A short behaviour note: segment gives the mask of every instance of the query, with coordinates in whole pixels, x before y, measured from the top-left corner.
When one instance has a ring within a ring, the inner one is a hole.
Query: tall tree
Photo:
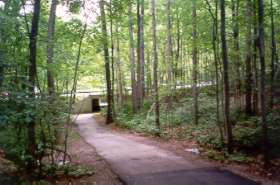
[[[115,85],[114,84],[115,77],[114,70],[114,50],[115,50],[114,46],[114,42],[113,25],[113,5],[112,0],[110,0],[110,29],[110,33],[111,49],[111,81],[112,85],[111,83],[112,94],[111,92],[112,96],[112,111],[114,116],[115,114],[115,108],[114,91],[115,91],[114,88]]]
[[[37,55],[37,40],[39,24],[41,1],[39,0],[35,0],[33,10],[32,22],[30,35],[29,38],[29,80],[28,78],[29,86],[29,94],[30,98],[35,99],[35,81],[37,72],[36,67],[37,59],[36,61]],[[35,155],[36,148],[35,131],[35,119],[33,115],[28,124],[27,134],[28,138],[28,154],[34,157]]]
[[[265,47],[264,36],[265,38],[264,31],[264,5],[263,0],[258,0],[258,20],[259,28],[258,26],[259,36],[258,40],[259,42],[259,47],[260,67],[260,102],[262,127],[262,131],[263,151],[264,159],[266,166],[268,163],[268,135],[267,131],[268,129],[266,117],[267,112],[266,114],[265,86],[265,74],[266,76],[265,67]]]
[[[232,126],[230,120],[230,99],[229,84],[228,65],[228,54],[227,50],[226,31],[226,23],[225,4],[225,0],[220,0],[220,4],[221,26],[220,30],[221,38],[222,51],[223,69],[223,77],[224,83],[223,81],[224,89],[224,119],[227,130],[227,149],[229,153],[232,153],[233,151],[233,145]]]
[[[177,6],[176,11],[176,51],[175,60],[176,58],[175,74],[174,78],[177,79],[176,77],[178,76],[179,70],[178,65],[179,67],[179,62],[183,62],[182,61],[182,60],[180,61],[180,55],[181,51],[180,53],[181,47],[181,28],[180,23],[181,25],[179,13],[179,9]],[[181,72],[183,72],[182,71],[182,67],[180,72],[181,77],[183,76]],[[180,83],[182,84],[182,78]],[[175,86],[176,88],[176,83]]]
[[[117,95],[118,105],[121,106],[123,105],[123,76],[121,66],[120,49],[119,33],[119,21],[116,21],[116,27],[115,27],[117,35],[116,36],[116,65],[117,81]]]
[[[48,90],[49,94],[53,94],[55,90],[55,86],[52,66],[53,62],[54,48],[54,36],[55,28],[56,10],[58,2],[57,0],[52,0],[51,3],[50,13],[48,23],[48,28],[47,47],[47,72]]]
[[[152,33],[153,51],[153,83],[154,89],[155,107],[155,113],[156,125],[159,130],[160,128],[160,113],[159,111],[160,107],[159,103],[158,86],[158,62],[157,43],[157,38],[156,25],[156,21],[155,4],[155,0],[151,0],[152,18]]]
[[[129,34],[130,52],[130,65],[131,79],[132,97],[132,102],[133,112],[136,113],[137,111],[138,106],[137,103],[137,89],[136,82],[135,65],[135,55],[134,44],[133,27],[132,9],[132,4],[131,0],[130,0],[128,5],[129,23]]]
[[[198,59],[197,52],[198,54],[197,43],[197,17],[196,4],[196,0],[192,0],[192,40],[192,58],[193,68],[192,75],[193,83],[192,88],[193,106],[193,122],[194,124],[198,124],[198,90],[197,85],[198,67]]]
[[[233,49],[234,47],[233,54],[233,58],[236,74],[235,84],[236,88],[236,100],[240,107],[241,85],[241,79],[240,66],[241,68],[240,59],[240,55],[239,36],[239,23],[238,19],[239,15],[239,0],[232,0],[232,15],[233,33]]]
[[[259,112],[259,88],[258,69],[258,63],[257,61],[258,57],[257,52],[258,54],[258,26],[257,7],[257,0],[253,0],[253,26],[254,24],[253,31],[254,40],[253,43],[253,58],[252,62],[253,76],[253,98],[252,102],[253,106],[253,113],[256,114]]]
[[[219,61],[218,46],[217,48],[218,42],[218,0],[215,0],[214,9],[214,11],[209,1],[207,0],[206,1],[207,6],[208,4],[208,10],[211,16],[213,21],[212,28],[212,47],[214,56],[215,74],[215,84],[216,102],[216,122],[219,128],[220,136],[221,143],[224,143],[224,139],[223,128],[222,124],[220,122],[220,97],[219,93],[220,89],[219,84]]]
[[[275,36],[275,31],[274,14],[273,2],[274,1],[270,0],[270,12],[271,30],[271,80],[270,97],[270,109],[273,109],[274,99],[274,92],[275,70],[275,63],[278,61],[277,50]]]
[[[138,37],[137,48],[137,90],[138,104],[137,102],[138,108],[139,110],[143,102],[143,98],[145,94],[145,86],[144,67],[144,27],[143,23],[144,19],[144,0],[137,0],[137,18],[138,30],[137,35]]]
[[[105,67],[106,84],[107,98],[107,104],[108,102],[107,110],[106,123],[109,124],[113,122],[112,105],[112,92],[111,85],[110,62],[108,44],[107,28],[106,21],[106,16],[104,6],[105,3],[104,0],[100,0],[99,4],[101,16],[102,32],[102,39],[104,55]]]
[[[75,103],[76,94],[77,86],[78,74],[80,63],[81,54],[82,46],[85,35],[87,28],[87,23],[85,23],[83,27],[83,29],[79,39],[77,56],[75,64],[73,80],[72,88],[71,88],[69,100],[68,107],[68,114],[65,127],[64,145],[64,149],[63,164],[65,164],[67,155],[68,145],[69,130],[70,126],[71,118],[71,113],[73,108],[73,104]]]
[[[166,54],[167,72],[167,80],[170,92],[173,84],[173,73],[172,75],[173,67],[173,53],[172,32],[172,28],[171,11],[171,0],[167,0],[167,41]]]
[[[247,29],[246,36],[246,59],[245,61],[246,71],[245,94],[245,111],[247,115],[251,115],[252,113],[252,66],[252,39],[253,41],[252,32],[252,4],[251,0],[247,0],[246,5],[246,25]]]

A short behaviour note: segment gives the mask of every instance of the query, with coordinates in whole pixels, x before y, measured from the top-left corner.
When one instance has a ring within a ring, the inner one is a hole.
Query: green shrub
[[[237,153],[229,155],[228,156],[228,160],[230,161],[242,163],[247,163],[252,161],[252,159],[246,155],[242,153]]]
[[[223,150],[225,146],[225,143],[221,142],[220,132],[217,125],[216,114],[216,102],[215,97],[209,94],[206,88],[199,96],[199,121],[198,125],[192,125],[192,96],[179,97],[183,94],[178,93],[173,95],[178,97],[173,97],[172,107],[167,107],[169,106],[168,102],[161,101],[160,109],[161,135],[167,138],[173,137],[183,139],[187,139],[195,141],[201,145],[212,149]],[[239,151],[245,153],[260,152],[262,144],[261,137],[262,139],[262,131],[260,117],[249,117],[239,107],[231,107],[231,120],[233,124],[233,137],[236,151]],[[144,103],[144,108],[138,113],[134,115],[132,113],[130,104],[125,104],[121,110],[119,110],[117,120],[119,126],[139,132],[143,132],[153,134],[158,133],[155,123],[154,111],[153,110],[147,118],[147,113],[150,109],[153,103],[149,100]],[[280,137],[280,114],[279,110],[276,110],[267,116],[269,142],[271,149],[271,157],[279,156],[280,150],[280,143],[279,145]],[[230,160],[238,162],[239,161],[246,161],[244,156],[238,154],[234,156],[229,156]],[[221,120],[223,114],[220,112]]]

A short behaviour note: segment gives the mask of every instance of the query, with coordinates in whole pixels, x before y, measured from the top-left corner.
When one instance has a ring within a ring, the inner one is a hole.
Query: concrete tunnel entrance
[[[93,113],[100,112],[103,107],[104,109],[107,105],[107,103],[101,98],[103,98],[102,95],[91,93],[93,94],[87,93],[77,93],[76,97],[77,99],[77,100],[73,106],[72,114],[89,113]]]

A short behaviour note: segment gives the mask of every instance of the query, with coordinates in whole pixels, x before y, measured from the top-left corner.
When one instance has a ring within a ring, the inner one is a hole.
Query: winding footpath
[[[113,132],[108,128],[97,123],[97,121],[93,118],[92,114],[82,114],[77,117],[76,123],[78,127],[80,135],[84,138],[86,142],[95,147],[97,151],[111,166],[113,170],[120,178],[124,184],[131,185],[256,185],[257,183],[234,174],[232,172],[225,170],[220,170],[219,168],[206,166],[196,164],[194,161],[189,161],[166,150],[137,141],[130,137],[129,138],[123,134]]]

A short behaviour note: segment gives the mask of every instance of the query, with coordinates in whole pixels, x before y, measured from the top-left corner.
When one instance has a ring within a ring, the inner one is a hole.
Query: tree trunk
[[[152,83],[152,78],[151,74],[152,76],[151,72],[152,74],[151,70],[152,72],[151,67],[152,69],[151,63],[151,59],[150,48],[147,48],[146,46],[146,67],[145,65],[146,72],[145,70],[146,76],[146,80],[145,89],[146,89],[145,91],[146,95],[149,95],[150,89],[151,91]]]
[[[265,164],[266,166],[268,163],[268,137],[267,130],[268,130],[267,126],[266,117],[265,88],[265,74],[266,76],[265,67],[265,47],[264,36],[265,38],[264,31],[264,5],[263,0],[258,0],[258,10],[259,36],[258,41],[259,39],[259,47],[260,67],[260,101],[261,107],[260,105],[261,110],[262,126],[262,134],[263,148],[263,152]]]
[[[118,105],[120,108],[123,104],[123,79],[121,67],[120,51],[119,40],[119,35],[118,37],[119,29],[119,23],[120,22],[116,21],[116,34],[117,32],[116,39],[116,44],[117,58],[116,63],[117,79],[117,88],[118,94],[117,92],[118,101]]]
[[[172,30],[171,13],[171,0],[167,0],[167,46],[166,55],[167,73],[167,79],[170,92],[171,91],[173,83],[172,69],[173,63],[172,40]]]
[[[254,84],[253,93],[253,112],[255,115],[258,114],[259,110],[259,106],[258,87],[259,82],[258,77],[258,70],[257,59],[258,41],[258,26],[257,11],[256,0],[254,0],[253,3],[253,22],[254,26],[253,30],[254,34],[253,54],[253,86]]]
[[[108,103],[107,112],[106,123],[109,124],[113,122],[112,107],[112,95],[110,71],[110,62],[108,44],[107,28],[106,21],[106,16],[104,8],[104,0],[102,0],[99,2],[101,17],[102,31],[102,35],[103,39],[102,39],[104,54],[105,68],[106,78],[106,82],[107,100],[107,105]]]
[[[247,115],[252,115],[252,68],[251,70],[252,62],[252,39],[253,41],[252,32],[252,4],[251,0],[247,0],[246,7],[247,12],[246,15],[247,32],[246,33],[246,59],[245,63],[246,67],[246,81],[245,86],[246,90],[245,95],[245,111]]]
[[[176,62],[176,66],[175,71],[174,78],[177,79],[178,74],[180,74],[181,76],[182,78],[182,76],[181,72],[179,73],[179,70],[178,68],[180,60],[180,54],[181,38],[181,33],[179,13],[178,11],[179,11],[177,7],[176,12],[176,38],[177,36],[176,41],[176,54],[175,58]],[[175,82],[175,88],[177,84]],[[182,82],[179,83],[182,84]],[[182,70],[182,65],[181,68]],[[180,81],[182,81],[181,79]]]
[[[30,35],[29,40],[30,38],[29,45],[29,53],[30,51],[29,58],[29,80],[28,78],[29,86],[29,95],[31,99],[35,99],[35,86],[36,72],[37,74],[36,67],[37,47],[37,39],[39,23],[40,13],[40,0],[35,0],[33,11],[32,22]],[[35,131],[35,118],[33,115],[31,119],[28,123],[27,131],[28,141],[28,147],[27,151],[29,155],[35,157],[36,146]]]
[[[114,70],[114,43],[113,26],[113,17],[112,4],[112,0],[110,0],[110,32],[111,48],[111,81],[112,85],[111,83],[112,104],[112,111],[114,116],[115,114],[115,108],[114,91],[115,91],[114,88],[115,85],[114,84],[115,77]]]
[[[140,45],[141,49],[141,60],[139,61],[141,61],[140,65],[141,63],[141,94],[144,98],[145,94],[145,66],[144,49],[144,0],[141,0],[141,25],[140,23],[141,27],[141,37],[140,41],[141,47]]]
[[[133,27],[132,9],[132,2],[130,1],[128,6],[129,22],[129,35],[130,41],[130,63],[131,79],[132,97],[132,101],[133,113],[136,113],[137,111],[138,106],[137,103],[137,88],[135,72],[135,55],[134,44]]]
[[[55,25],[56,13],[56,9],[58,2],[57,0],[52,0],[51,5],[49,18],[48,23],[48,28],[47,47],[47,77],[48,91],[50,95],[54,93],[55,92],[55,88],[53,72],[52,66],[53,62],[54,48],[54,39]]]
[[[143,103],[143,98],[145,93],[144,89],[145,84],[144,69],[144,33],[143,26],[144,8],[144,0],[137,0],[137,15],[138,31],[137,33],[138,37],[137,56],[138,61],[137,68],[137,92],[138,104],[137,102],[138,107],[137,109],[139,110]]]
[[[220,140],[222,144],[224,143],[224,139],[223,126],[220,121],[220,98],[219,91],[220,93],[219,80],[219,66],[218,48],[217,49],[218,41],[218,0],[215,0],[215,12],[213,13],[211,6],[211,5],[208,0],[206,0],[207,6],[208,4],[208,9],[210,13],[213,20],[212,31],[212,47],[214,56],[215,74],[215,84],[216,102],[216,123],[219,128]]]
[[[151,0],[152,18],[152,33],[153,51],[153,77],[154,83],[153,81],[154,89],[155,107],[155,119],[158,130],[160,130],[160,110],[158,90],[158,62],[157,43],[157,39],[156,24],[155,5],[155,0]]]
[[[193,66],[192,77],[193,83],[192,88],[193,106],[193,123],[197,125],[198,123],[198,91],[197,84],[198,66],[197,47],[197,21],[196,4],[196,0],[193,0],[192,3],[192,42],[192,60]]]
[[[273,2],[274,1],[270,0],[270,9],[271,27],[271,79],[270,96],[270,107],[271,111],[273,109],[274,101],[274,88],[275,68],[275,64],[277,60],[277,51],[275,37],[275,33],[274,16]]]
[[[80,62],[81,52],[83,41],[87,28],[87,24],[84,24],[82,33],[81,34],[78,46],[78,51],[75,66],[74,70],[73,83],[70,94],[69,102],[68,107],[68,114],[65,127],[64,145],[64,149],[63,164],[65,164],[67,155],[68,145],[69,129],[70,125],[72,108],[75,101],[76,91],[78,77],[78,73]],[[67,83],[67,92],[68,90],[68,81]]]
[[[221,34],[222,54],[223,66],[223,70],[224,90],[224,113],[225,119],[224,117],[226,127],[227,129],[227,147],[228,153],[232,153],[233,151],[233,145],[232,126],[230,120],[230,95],[229,86],[228,67],[228,54],[227,50],[226,31],[226,23],[225,4],[225,0],[220,0],[220,5],[221,13],[220,11],[221,17],[221,30],[220,28]]]
[[[235,85],[236,87],[236,103],[237,101],[239,108],[241,105],[241,81],[240,66],[241,66],[240,62],[240,58],[239,39],[239,25],[238,21],[239,11],[239,0],[232,0],[232,13],[233,31],[233,44],[234,49],[233,54],[234,62],[236,73]]]

